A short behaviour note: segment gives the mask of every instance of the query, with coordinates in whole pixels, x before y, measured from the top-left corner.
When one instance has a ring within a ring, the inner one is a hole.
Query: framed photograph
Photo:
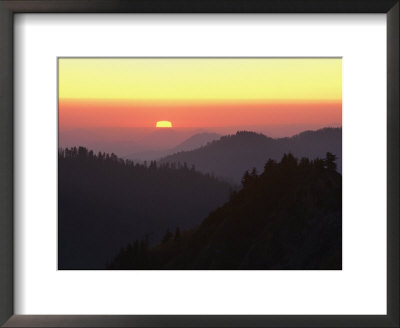
[[[342,155],[341,104],[342,58],[200,57],[82,57],[58,57],[58,270],[69,270],[340,270],[342,266],[342,204],[341,161]],[[303,84],[307,72],[307,85]]]
[[[289,0],[261,2],[142,2],[0,1],[1,32],[0,191],[0,323],[6,327],[96,326],[323,327],[399,327],[399,206],[399,1],[302,2]]]

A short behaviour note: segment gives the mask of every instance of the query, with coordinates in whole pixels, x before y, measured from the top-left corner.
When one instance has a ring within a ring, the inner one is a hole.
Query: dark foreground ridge
[[[271,159],[265,164],[263,172],[259,174],[254,170],[245,174],[242,180],[242,187],[240,191],[232,193],[229,201],[208,215],[197,229],[181,231],[178,227],[175,231],[167,230],[161,243],[150,248],[146,240],[139,240],[120,250],[112,262],[108,265],[108,269],[273,269],[278,270],[299,269],[342,269],[342,176],[336,171],[335,156],[327,152],[326,158],[311,160],[304,158],[299,161],[290,154],[285,154],[279,164]]]
[[[158,243],[169,226],[178,226],[185,228],[196,226],[213,210],[228,200],[231,187],[226,183],[208,175],[200,173],[185,164],[180,165],[170,164],[157,165],[155,161],[142,165],[118,158],[112,154],[100,153],[96,154],[82,147],[77,148],[61,149],[59,153],[58,242],[58,269],[104,269],[107,262],[111,260],[122,246],[136,239],[146,239],[149,245]]]

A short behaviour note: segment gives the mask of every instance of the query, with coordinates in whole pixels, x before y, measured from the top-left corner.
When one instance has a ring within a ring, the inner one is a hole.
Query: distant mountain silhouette
[[[279,160],[284,153],[291,153],[295,156],[300,157],[307,157],[311,159],[325,156],[325,152],[331,152],[337,156],[337,163],[338,171],[341,172],[342,134],[342,128],[326,128],[315,131],[307,131],[292,137],[274,139],[261,134],[245,131],[240,131],[233,135],[224,136],[217,140],[213,141],[207,145],[191,151],[185,151],[170,155],[160,159],[160,163],[172,163],[185,162],[189,165],[195,165],[197,170],[203,172],[212,173],[218,176],[234,182],[239,183],[244,171],[255,167],[260,171],[268,158]]]
[[[199,133],[192,136],[187,139],[178,145],[172,148],[164,150],[150,150],[139,152],[134,153],[125,157],[135,161],[153,160],[157,160],[162,157],[175,153],[183,151],[189,151],[203,146],[212,141],[219,139],[221,135],[214,133],[210,133],[204,132],[206,133]],[[160,136],[160,134],[157,135]]]
[[[146,151],[141,151],[137,152],[124,156],[124,158],[131,160],[135,162],[143,163],[144,161],[148,161],[157,160],[165,156],[167,156],[172,153],[167,150],[144,150]]]
[[[155,152],[168,150],[178,145],[194,135],[203,133],[206,130],[199,128],[176,128],[166,129],[151,127],[97,127],[92,128],[84,128],[59,131],[59,147],[64,148],[68,148],[78,146],[83,146],[94,151],[113,153],[120,157],[136,159],[129,155],[145,152],[149,152],[150,155]],[[159,157],[152,158],[147,156],[139,160],[152,160]],[[195,147],[203,146],[199,144]],[[184,149],[188,151],[193,149]]]
[[[145,148],[141,145],[136,143],[136,140],[141,138],[147,134],[149,134],[150,129],[136,128],[105,128],[97,128],[75,129],[63,131],[59,131],[59,147],[64,148],[70,148],[78,145],[86,147],[96,152],[100,151],[104,152],[113,153],[120,155],[143,151]]]
[[[182,230],[178,227],[174,230],[167,230],[160,244],[151,247],[143,240],[129,244],[118,253],[108,267],[110,269],[270,269],[278,270],[333,269],[342,269],[342,176],[336,171],[335,156],[327,152],[325,159],[311,160],[304,158],[299,161],[290,154],[285,154],[279,164],[271,159],[265,164],[261,174],[257,174],[255,170],[244,175],[242,181],[242,190],[232,193],[229,201],[208,215],[197,229]],[[248,136],[253,139],[261,136]]]
[[[214,209],[224,203],[228,198],[230,190],[229,185],[214,178],[195,171],[192,167],[166,164],[159,166],[153,161],[146,166],[123,160],[113,155],[102,153],[96,154],[82,147],[69,149],[60,149],[59,154],[58,189],[59,269],[102,269],[122,245],[140,238],[146,239],[150,244],[158,242],[168,227],[180,226],[187,228],[195,226]]]
[[[138,144],[133,141],[128,140],[120,141],[107,141],[103,140],[100,142],[93,141],[89,142],[65,143],[63,148],[71,148],[77,145],[90,149],[97,153],[98,151],[109,153],[122,154],[135,152],[136,153],[143,151],[143,146]]]
[[[169,148],[174,146],[182,141],[182,134],[178,131],[173,130],[175,129],[169,128],[158,128],[149,134],[137,140],[137,143],[142,145],[146,147],[146,149],[154,149],[156,150]]]
[[[206,132],[204,133],[199,133],[192,136],[177,146],[169,150],[173,153],[176,152],[195,150],[194,149],[204,146],[210,142],[217,140],[222,136],[216,133],[210,133]]]

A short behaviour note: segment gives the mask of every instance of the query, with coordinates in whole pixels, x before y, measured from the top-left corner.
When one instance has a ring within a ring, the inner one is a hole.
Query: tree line
[[[121,246],[130,243],[134,246],[134,240],[138,240],[139,254],[145,254],[147,247],[161,242],[167,228],[178,226],[183,229],[198,225],[208,213],[225,202],[228,198],[232,187],[227,183],[211,175],[198,172],[184,163],[170,163],[160,164],[153,161],[143,164],[119,158],[114,154],[96,153],[84,147],[74,147],[59,150],[58,171],[58,197],[59,266],[65,269],[100,269],[116,254]]]
[[[121,249],[107,267],[109,269],[341,269],[341,174],[336,171],[335,155],[328,152],[325,157],[312,160],[305,158],[298,159],[289,153],[284,155],[280,161],[269,160],[265,163],[263,171],[258,174],[256,168],[244,173],[240,190],[232,191],[228,201],[210,213],[197,228],[182,230],[177,228],[174,233],[168,228],[159,244],[149,247],[140,255],[132,245]],[[140,241],[135,241],[134,245],[140,245]]]

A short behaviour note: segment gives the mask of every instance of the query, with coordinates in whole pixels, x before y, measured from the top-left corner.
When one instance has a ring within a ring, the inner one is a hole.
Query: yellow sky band
[[[112,99],[145,101],[149,100],[158,101],[213,100],[217,101],[228,100],[289,100],[339,101],[342,97],[342,60],[338,58],[308,58],[296,59],[284,58],[280,59],[274,58],[223,58],[219,59],[161,58],[148,59],[140,58],[90,58],[86,59],[62,58],[59,61],[59,98],[64,99]]]

